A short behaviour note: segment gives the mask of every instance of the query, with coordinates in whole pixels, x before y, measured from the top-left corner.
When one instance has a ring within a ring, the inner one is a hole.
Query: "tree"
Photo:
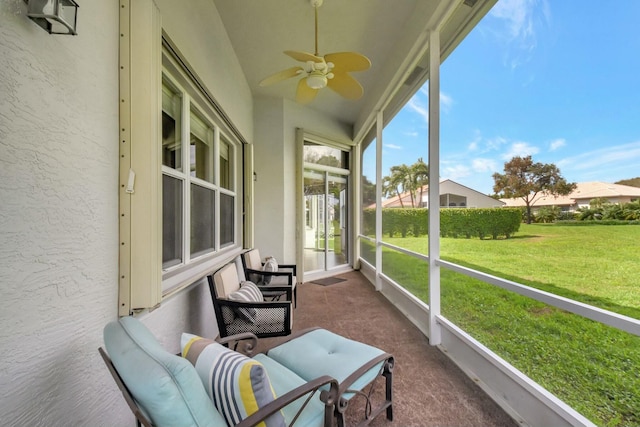
[[[409,172],[409,167],[404,164],[397,166],[392,166],[390,169],[391,175],[383,177],[383,191],[386,197],[391,197],[398,196],[401,205],[404,209],[404,203],[402,199],[402,195],[409,186],[409,182],[408,178]]]
[[[412,185],[414,190],[419,190],[418,206],[420,206],[423,199],[423,190],[425,185],[428,185],[429,181],[429,166],[424,162],[422,158],[419,158],[416,163],[415,163],[410,167],[413,181]]]
[[[364,208],[376,202],[376,185],[370,181],[367,177],[363,175],[362,178],[361,184],[362,200],[362,204]]]
[[[615,184],[631,186],[638,187],[640,187],[640,177],[635,177],[637,178],[626,179],[615,182]]]
[[[415,163],[410,166],[403,164],[390,167],[390,175],[383,177],[383,191],[386,197],[393,197],[397,196],[400,202],[401,207],[404,207],[404,201],[401,194],[409,193],[412,208],[416,208],[416,202],[420,203],[422,200],[423,186],[428,184],[428,173],[429,169],[427,164],[420,157]],[[417,195],[418,190],[420,194],[419,201]]]
[[[553,164],[534,163],[531,156],[522,157],[516,156],[504,164],[504,174],[493,173],[494,185],[493,190],[500,198],[520,198],[526,203],[527,219],[529,225],[532,219],[531,208],[538,199],[544,195],[569,195],[576,187],[576,183],[568,183],[561,175],[559,168]]]

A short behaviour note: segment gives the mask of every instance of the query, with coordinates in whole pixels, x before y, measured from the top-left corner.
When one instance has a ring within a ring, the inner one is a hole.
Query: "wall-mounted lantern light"
[[[27,16],[37,24],[51,34],[58,34],[77,35],[76,28],[77,14],[77,10],[79,6],[74,0],[24,0],[27,4]]]

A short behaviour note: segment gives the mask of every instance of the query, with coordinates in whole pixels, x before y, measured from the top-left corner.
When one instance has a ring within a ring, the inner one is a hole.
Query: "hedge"
[[[494,239],[503,236],[508,238],[519,229],[522,218],[521,211],[517,208],[462,208],[458,209],[440,209],[440,236],[445,237],[463,237],[467,238],[476,237],[483,239],[489,236]],[[422,208],[383,208],[382,213],[382,233],[391,237],[398,235],[405,237],[411,235],[416,237],[428,234],[428,209]],[[363,210],[363,233],[367,235],[375,235],[375,209],[368,208]]]

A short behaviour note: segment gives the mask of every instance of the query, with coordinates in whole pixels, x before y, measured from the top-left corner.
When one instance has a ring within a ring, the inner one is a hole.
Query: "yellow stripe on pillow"
[[[259,408],[255,393],[251,376],[253,367],[260,366],[258,362],[252,361],[244,364],[241,369],[238,382],[241,399],[248,415],[255,413]],[[258,426],[263,427],[267,425],[262,421]]]

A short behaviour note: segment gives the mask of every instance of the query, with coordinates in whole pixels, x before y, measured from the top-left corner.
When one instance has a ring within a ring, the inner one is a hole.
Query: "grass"
[[[640,426],[640,337],[632,335],[448,270],[442,269],[442,314],[599,426]],[[505,240],[441,239],[441,255],[443,259],[635,318],[640,318],[640,254],[635,245],[640,239],[640,227],[607,226],[575,227],[551,225],[524,225],[514,238]],[[428,301],[427,264],[392,250],[385,249],[383,253],[383,271],[423,300]],[[426,238],[385,238],[389,243],[422,253],[427,253]],[[371,254],[363,250],[363,255],[370,260]]]

